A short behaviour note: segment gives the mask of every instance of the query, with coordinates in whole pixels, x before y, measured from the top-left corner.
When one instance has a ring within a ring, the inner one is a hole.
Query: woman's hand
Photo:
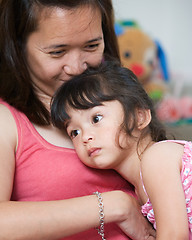
[[[115,213],[115,221],[124,233],[132,239],[137,240],[154,240],[156,235],[156,233],[152,226],[142,214],[141,211],[140,206],[135,198],[123,192],[119,191],[114,191],[116,192],[107,193],[105,198],[105,193],[103,194],[104,196],[104,201],[105,217],[107,222],[108,216],[108,211]],[[107,201],[110,201],[110,202],[112,206],[110,206]],[[110,197],[111,194],[113,194],[113,196]],[[111,209],[107,209],[110,207],[112,208]],[[109,196],[110,198],[109,200],[108,200]]]

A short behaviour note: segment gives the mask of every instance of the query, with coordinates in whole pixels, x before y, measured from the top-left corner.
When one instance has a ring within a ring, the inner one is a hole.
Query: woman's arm
[[[50,240],[59,239],[94,227],[99,226],[99,210],[97,197],[93,195],[66,200],[54,201],[32,202],[16,202],[10,201],[14,179],[15,163],[15,150],[17,146],[17,129],[13,118],[10,112],[4,106],[0,105],[0,188],[0,239],[38,240]],[[131,236],[135,235],[135,240],[141,240],[148,236],[151,228],[147,221],[142,217],[135,200],[125,193],[120,191],[111,191],[113,192],[102,193],[105,217],[105,223],[116,222],[126,234]]]
[[[99,219],[97,199],[95,195],[94,195],[66,200],[43,202],[11,202],[9,201],[0,203],[0,239],[7,239],[34,240],[38,239],[40,240],[44,239],[49,240],[58,239],[92,228],[99,226]],[[149,238],[149,236],[154,234],[150,226],[147,222],[141,215],[137,208],[135,211],[134,206],[130,206],[129,196],[122,192],[117,191],[102,194],[104,203],[105,223],[112,222],[117,222],[118,224],[124,232],[135,240],[154,239],[156,238]],[[126,197],[127,199],[127,205],[126,202]]]
[[[181,160],[183,153],[183,147],[184,146],[169,142],[164,142],[153,145],[144,155],[142,161],[142,175],[144,184],[148,195],[153,207],[157,228],[157,240],[168,240],[172,239],[177,240],[177,239],[188,240],[189,236],[188,221],[186,207],[185,198],[180,175],[180,171],[182,166]]]

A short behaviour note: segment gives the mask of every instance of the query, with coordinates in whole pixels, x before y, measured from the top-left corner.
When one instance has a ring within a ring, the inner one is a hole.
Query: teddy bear
[[[155,41],[147,34],[138,27],[138,25],[131,21],[122,21],[120,22],[116,22],[115,29],[117,35],[120,54],[120,58],[123,66],[128,68],[134,72],[138,79],[142,84],[147,92],[154,101],[157,101],[162,98],[167,89],[165,82],[169,79],[167,66],[166,59],[164,52],[159,42]]]
[[[120,58],[123,66],[128,68],[133,71],[143,86],[150,97],[151,97],[155,104],[156,113],[158,118],[163,122],[172,124],[186,122],[192,122],[192,97],[189,95],[175,94],[174,88],[178,89],[175,85],[172,88],[169,79],[170,81],[170,75],[168,70],[168,66],[167,62],[166,55],[159,41],[153,39],[145,32],[140,28],[137,22],[130,20],[117,21],[115,25],[115,30],[117,37],[119,46],[120,54]]]

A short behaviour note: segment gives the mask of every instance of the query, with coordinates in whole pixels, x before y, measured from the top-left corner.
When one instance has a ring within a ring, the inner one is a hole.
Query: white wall
[[[130,20],[135,20],[143,30],[147,33],[153,38],[159,41],[163,47],[167,55],[169,66],[170,71],[173,78],[179,78],[186,81],[192,81],[192,13],[192,0],[125,0],[113,0],[114,7],[115,11],[115,16],[117,20],[126,19]]]

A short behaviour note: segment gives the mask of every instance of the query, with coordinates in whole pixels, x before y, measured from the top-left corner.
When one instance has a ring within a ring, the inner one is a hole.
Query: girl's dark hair
[[[97,7],[101,12],[102,16],[102,26],[104,35],[105,47],[104,54],[106,59],[110,56],[119,59],[118,45],[114,29],[114,16],[112,2],[111,0],[0,0],[0,97],[13,106],[24,113],[34,123],[42,125],[50,125],[50,114],[41,101],[37,97],[33,88],[32,83],[27,67],[25,56],[25,47],[28,36],[38,28],[38,22],[40,14],[45,7],[51,8],[56,7],[68,9],[72,9],[81,6],[88,5],[94,9]]]
[[[51,111],[52,121],[55,126],[59,128],[64,128],[64,121],[70,118],[67,113],[67,107],[71,107],[75,109],[88,109],[100,105],[106,101],[118,100],[121,103],[124,110],[124,121],[121,128],[130,136],[132,136],[132,132],[135,127],[137,127],[137,118],[136,109],[148,109],[151,111],[152,119],[148,127],[143,130],[142,137],[143,137],[150,133],[153,141],[155,142],[167,139],[165,130],[163,126],[157,118],[155,112],[152,101],[147,94],[133,72],[126,68],[122,67],[116,62],[106,62],[97,68],[88,68],[85,72],[62,85],[55,95],[52,102]]]

